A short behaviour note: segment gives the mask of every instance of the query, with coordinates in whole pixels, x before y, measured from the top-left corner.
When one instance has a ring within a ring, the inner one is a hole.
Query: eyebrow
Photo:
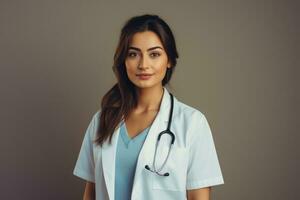
[[[159,46],[154,46],[156,47],[152,47],[148,49],[146,50],[149,51],[159,48],[163,50],[163,48]],[[131,46],[130,48],[129,46],[129,49],[133,49],[137,51],[141,52],[141,49],[140,49],[136,47]]]

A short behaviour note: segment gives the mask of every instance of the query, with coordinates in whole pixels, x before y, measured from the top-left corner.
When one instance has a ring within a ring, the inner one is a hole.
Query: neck
[[[149,88],[136,88],[138,100],[138,103],[136,109],[137,112],[157,111],[159,110],[161,101],[163,96],[164,90],[161,84],[160,86]]]

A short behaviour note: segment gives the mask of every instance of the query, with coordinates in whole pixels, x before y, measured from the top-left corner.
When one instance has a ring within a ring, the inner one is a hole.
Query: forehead
[[[163,46],[160,39],[157,35],[157,34],[151,31],[146,31],[144,32],[139,32],[134,34],[132,38],[129,46],[137,47],[141,49],[146,49],[150,48],[154,46],[159,46],[163,48]]]

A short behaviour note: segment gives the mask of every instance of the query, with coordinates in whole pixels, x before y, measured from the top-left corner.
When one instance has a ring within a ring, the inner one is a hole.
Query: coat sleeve
[[[96,183],[95,182],[95,171],[94,173],[95,166],[93,152],[93,141],[97,126],[98,122],[97,123],[98,118],[98,116],[97,118],[99,112],[97,112],[93,117],[88,126],[84,135],[81,147],[75,167],[73,171],[73,174],[87,181]]]
[[[224,184],[224,182],[215,147],[213,138],[210,127],[205,116],[202,113],[198,112],[194,114],[191,120],[189,133],[191,134],[190,146],[189,151],[189,156],[187,176],[186,189],[188,190],[202,188],[217,185]]]

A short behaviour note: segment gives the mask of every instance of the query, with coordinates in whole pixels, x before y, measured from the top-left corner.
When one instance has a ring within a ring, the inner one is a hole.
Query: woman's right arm
[[[95,200],[95,184],[92,182],[87,181],[86,184],[84,193],[83,198],[83,200]]]

